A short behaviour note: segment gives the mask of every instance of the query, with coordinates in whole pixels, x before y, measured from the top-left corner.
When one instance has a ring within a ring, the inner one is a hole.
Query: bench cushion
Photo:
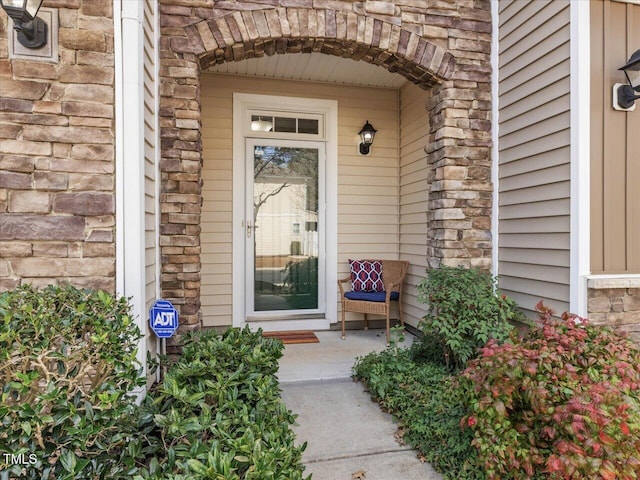
[[[358,300],[376,302],[384,302],[386,298],[386,292],[369,292],[355,291],[345,292],[344,296],[348,299],[353,300]],[[397,301],[399,297],[399,292],[392,291],[390,296],[390,300]]]

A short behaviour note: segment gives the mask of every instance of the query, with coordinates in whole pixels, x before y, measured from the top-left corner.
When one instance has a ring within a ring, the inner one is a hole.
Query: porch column
[[[168,353],[175,353],[182,342],[182,335],[190,331],[199,329],[201,325],[200,300],[201,263],[200,228],[202,198],[201,194],[202,186],[201,118],[199,92],[199,65],[195,55],[174,53],[172,58],[163,58],[160,71],[162,81],[160,89],[161,166],[161,193],[160,197],[161,213],[160,237],[161,259],[161,281],[162,297],[172,302],[180,312],[180,327],[177,334],[167,342]],[[165,56],[170,52],[168,45],[161,45]],[[163,38],[161,42],[169,42],[170,38]]]
[[[490,72],[482,72],[478,66],[476,71],[463,71],[465,79],[447,81],[435,87],[427,107],[430,115],[430,141],[427,147],[430,186],[428,210],[428,262],[430,267],[437,267],[441,265],[475,267],[487,270],[491,269],[491,218],[492,196],[491,171],[491,98]],[[459,71],[452,76],[462,76]]]

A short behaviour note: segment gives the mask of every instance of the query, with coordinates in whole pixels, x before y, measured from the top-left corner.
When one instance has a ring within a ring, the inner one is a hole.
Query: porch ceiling
[[[273,78],[350,85],[398,89],[408,82],[403,76],[389,72],[384,68],[360,61],[319,53],[303,53],[266,56],[247,59],[235,62],[227,62],[210,67],[207,72],[268,78]]]

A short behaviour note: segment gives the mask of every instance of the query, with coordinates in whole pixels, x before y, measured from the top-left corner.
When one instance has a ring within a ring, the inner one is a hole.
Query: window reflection
[[[254,273],[254,311],[301,310],[318,308],[318,187],[319,153],[315,148],[264,146],[254,146],[254,183],[253,187],[255,268]]]
[[[302,118],[278,116],[276,117],[269,115],[251,115],[251,131],[258,132],[268,132],[291,133],[319,135],[319,119]]]

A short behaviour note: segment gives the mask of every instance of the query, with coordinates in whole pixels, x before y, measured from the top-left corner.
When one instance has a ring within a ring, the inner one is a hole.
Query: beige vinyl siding
[[[529,314],[541,298],[559,312],[569,309],[570,187],[570,88],[569,0],[504,0],[499,2],[499,215],[498,270],[501,289],[516,300]]]
[[[201,90],[203,145],[203,209],[201,222],[202,230],[202,277],[201,298],[204,327],[231,325],[232,299],[232,111],[233,92],[338,100],[338,279],[348,275],[347,259],[374,258],[398,259],[398,94],[396,90],[367,88],[211,74],[202,74]],[[357,154],[358,133],[367,119],[378,131],[370,156],[361,156]]]
[[[640,5],[599,0],[591,2],[591,206],[591,273],[640,273],[640,144],[638,140],[640,129],[640,102],[636,101],[636,108],[634,112],[615,111],[612,107],[612,86],[616,83],[627,83],[624,73],[618,70],[640,46]]]
[[[146,311],[148,312],[156,298],[157,282],[157,252],[156,243],[159,233],[157,229],[156,214],[157,205],[156,182],[156,152],[158,147],[156,123],[156,51],[155,32],[157,9],[157,3],[150,0],[145,0],[144,5],[144,114],[144,166],[145,170],[144,189],[145,219],[145,297]],[[147,349],[155,355],[157,338],[151,332],[147,332]]]
[[[424,149],[428,142],[429,126],[426,105],[430,93],[412,84],[408,84],[400,90],[400,174],[399,178],[400,196],[400,207],[399,226],[400,242],[399,251],[400,259],[409,261],[410,265],[403,292],[403,309],[405,321],[415,327],[425,314],[424,305],[419,303],[417,297],[417,285],[425,277],[427,264],[427,210],[429,189],[427,155]]]

